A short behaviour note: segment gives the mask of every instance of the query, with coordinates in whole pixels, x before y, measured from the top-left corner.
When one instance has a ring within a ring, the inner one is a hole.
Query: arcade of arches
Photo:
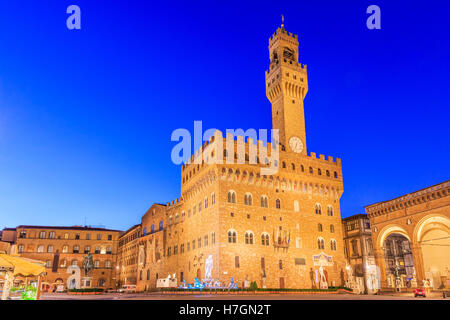
[[[428,286],[434,289],[450,288],[450,181],[442,183],[392,200],[374,204],[365,208],[371,222],[376,262],[381,269],[381,288],[395,288],[399,290],[406,288],[413,288],[419,286]]]

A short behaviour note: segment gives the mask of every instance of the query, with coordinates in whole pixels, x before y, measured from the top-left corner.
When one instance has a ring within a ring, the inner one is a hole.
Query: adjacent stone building
[[[347,267],[352,268],[350,274],[353,275],[358,286],[364,293],[376,293],[379,288],[379,271],[375,263],[375,261],[371,231],[369,217],[365,214],[358,214],[342,219],[344,248],[345,255],[349,264]]]
[[[138,247],[139,239],[141,235],[141,225],[139,224],[130,228],[121,235],[118,244],[118,254],[116,272],[117,287],[130,284],[135,286],[137,282],[137,265]]]
[[[381,273],[381,287],[386,290],[393,289],[400,291],[419,286],[423,287],[428,285],[435,289],[442,288],[450,288],[450,200],[450,180],[439,184],[386,201],[373,204],[366,207],[366,212],[370,220],[376,261]]]
[[[88,252],[93,255],[94,268],[89,275],[90,278],[88,283],[82,283],[82,286],[87,287],[111,288],[115,287],[114,271],[117,255],[117,245],[119,236],[122,231],[99,228],[95,228],[79,226],[68,227],[48,226],[30,226],[22,225],[17,227],[14,241],[17,252],[13,252],[23,257],[41,261],[43,261],[47,269],[47,274],[43,283],[43,291],[53,290],[57,285],[61,284],[67,287],[67,279],[75,272],[68,268],[72,265],[78,266],[81,270],[80,278],[85,277],[82,266],[83,261]]]

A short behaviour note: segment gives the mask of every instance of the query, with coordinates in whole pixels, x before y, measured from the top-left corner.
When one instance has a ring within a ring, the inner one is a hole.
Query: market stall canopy
[[[46,268],[42,264],[42,262],[23,258],[5,254],[0,254],[0,271],[7,271],[12,272],[14,276],[20,275],[25,277],[32,276],[37,276],[41,275],[46,272]]]

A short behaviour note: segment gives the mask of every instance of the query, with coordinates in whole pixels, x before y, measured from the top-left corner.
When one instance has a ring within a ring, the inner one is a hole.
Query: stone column
[[[384,250],[381,248],[374,248],[374,254],[376,265],[379,267],[380,271],[380,289],[383,288],[387,288],[388,286],[386,274],[386,268],[385,263]]]
[[[423,286],[423,280],[425,280],[425,273],[423,261],[422,249],[420,245],[421,244],[411,244],[411,250],[413,255],[414,267],[416,273],[417,283],[418,287]]]

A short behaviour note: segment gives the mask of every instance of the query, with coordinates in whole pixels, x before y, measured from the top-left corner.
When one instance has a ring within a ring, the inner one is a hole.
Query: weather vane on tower
[[[281,24],[281,28],[285,29],[284,28],[284,16],[285,15],[281,14],[282,23]]]

